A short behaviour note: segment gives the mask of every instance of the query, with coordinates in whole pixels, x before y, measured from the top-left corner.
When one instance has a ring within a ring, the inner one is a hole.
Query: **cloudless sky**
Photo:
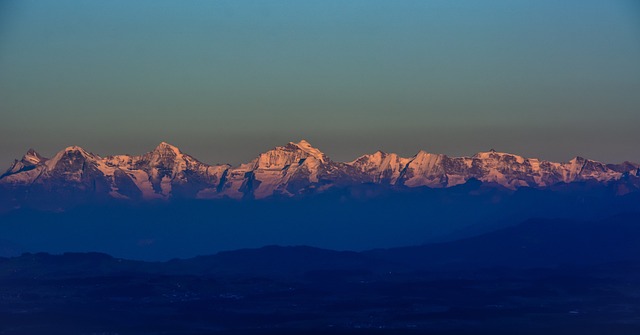
[[[0,164],[8,166],[31,146],[48,156],[69,145],[79,145],[100,155],[147,152],[161,141],[170,142],[205,162],[237,164],[275,146],[304,138],[336,160],[345,161],[378,149],[410,156],[421,150],[452,155],[468,155],[492,149],[565,162],[578,155],[608,162],[640,161],[640,5],[634,0],[429,1],[331,0],[313,1],[243,0],[179,1],[150,0],[124,1],[0,1]]]

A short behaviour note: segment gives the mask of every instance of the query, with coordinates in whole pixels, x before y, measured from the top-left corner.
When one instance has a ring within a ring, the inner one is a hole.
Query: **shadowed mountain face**
[[[337,189],[369,184],[380,185],[395,193],[398,189],[419,187],[446,188],[476,180],[486,184],[513,190],[524,187],[537,188],[552,188],[564,184],[587,182],[605,185],[615,184],[619,195],[637,191],[640,187],[640,166],[634,163],[606,164],[577,157],[566,163],[557,163],[492,151],[479,153],[471,157],[453,157],[421,151],[413,157],[404,158],[392,153],[377,152],[346,163],[335,162],[304,140],[267,151],[248,163],[235,167],[228,165],[208,165],[164,142],[152,151],[140,156],[121,155],[102,157],[75,146],[67,147],[48,160],[31,149],[21,160],[16,161],[0,178],[0,196],[4,199],[2,209],[29,207],[48,209],[64,209],[79,203],[115,199],[133,201],[167,199],[256,199],[313,195]]]

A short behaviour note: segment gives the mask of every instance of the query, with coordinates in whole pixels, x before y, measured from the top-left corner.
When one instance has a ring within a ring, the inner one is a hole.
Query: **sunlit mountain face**
[[[48,160],[31,149],[0,177],[0,184],[15,202],[14,206],[31,205],[37,207],[39,201],[31,196],[57,198],[59,194],[78,195],[100,199],[118,199],[135,201],[161,199],[263,199],[273,197],[295,197],[362,185],[380,185],[391,189],[418,188],[447,188],[477,180],[484,185],[515,191],[520,188],[548,189],[574,183],[589,183],[618,188],[617,195],[636,191],[639,185],[640,165],[636,163],[607,164],[579,157],[563,163],[552,162],[494,151],[481,152],[469,157],[452,157],[442,154],[433,154],[422,151],[411,157],[404,158],[392,153],[377,152],[364,155],[351,162],[336,162],[306,141],[302,140],[266,151],[251,161],[238,166],[205,164],[164,141],[152,151],[139,156],[119,155],[102,157],[75,146],[67,147]]]

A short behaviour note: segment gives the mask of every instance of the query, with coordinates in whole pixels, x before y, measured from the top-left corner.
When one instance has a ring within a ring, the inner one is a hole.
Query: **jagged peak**
[[[438,154],[432,153],[422,150],[420,150],[415,156],[414,154],[414,159],[415,157],[426,156],[444,156],[444,154]]]
[[[640,167],[640,164],[626,160],[623,162],[619,164],[623,165],[627,165],[636,167]]]
[[[389,162],[398,161],[402,164],[406,164],[407,161],[411,160],[411,158],[405,158],[400,156],[395,153],[388,153],[381,150],[378,150],[373,153],[363,155],[358,157],[354,160],[346,163],[347,165],[362,164],[369,164],[380,165],[385,163],[383,162]]]
[[[382,156],[381,151],[379,150],[375,152],[370,154],[366,154],[359,156],[355,159],[349,162],[345,163],[349,165],[359,164],[363,162],[369,162],[378,160],[375,158],[381,158]]]
[[[485,160],[496,159],[503,160],[506,158],[515,159],[518,164],[523,164],[529,159],[522,156],[506,152],[502,152],[494,150],[493,148],[488,151],[483,152],[479,152],[472,156],[472,158],[481,160]]]
[[[175,146],[163,141],[159,144],[158,144],[154,150],[154,152],[165,152],[169,151],[173,152],[177,155],[181,153],[181,151]]]
[[[40,156],[40,155],[35,149],[31,148],[29,148],[25,155],[26,156]]]
[[[385,157],[389,155],[393,155],[393,153],[387,153],[381,150],[376,150],[376,151],[370,154],[364,155],[360,157]]]
[[[478,158],[484,157],[495,156],[504,156],[523,157],[516,154],[511,153],[507,152],[498,151],[492,148],[488,151],[483,151],[476,153],[476,154],[472,156]]]
[[[628,161],[624,161],[624,162],[619,165],[621,165],[633,168],[640,168],[640,164],[634,162]]]
[[[83,156],[86,157],[96,158],[100,158],[100,157],[94,154],[87,151],[83,148],[79,146],[73,145],[67,147],[59,152],[58,152],[54,158],[58,157],[58,158],[66,154],[74,153],[78,153]]]
[[[293,145],[298,147],[301,149],[312,149],[319,150],[315,148],[307,141],[308,140],[303,139],[298,142],[289,142],[290,145]]]
[[[303,139],[296,143],[295,142],[291,142],[288,144],[298,147],[299,149],[316,158],[322,162],[324,162],[328,160],[326,156],[323,152],[316,148],[312,146],[309,142],[304,139]]]
[[[295,145],[307,147],[312,147],[312,145],[306,140],[305,139],[301,139],[300,141],[296,143],[292,142],[291,143],[295,144]]]
[[[36,165],[37,164],[47,159],[41,155],[33,149],[31,147],[27,152],[22,158],[22,161],[28,163]]]
[[[59,152],[52,158],[46,161],[45,163],[48,169],[53,169],[63,157],[67,156],[71,154],[79,154],[86,159],[97,160],[102,159],[98,156],[93,154],[86,151],[86,150],[79,146],[72,145],[67,147]]]
[[[423,164],[427,162],[431,162],[431,164],[442,160],[446,158],[447,156],[443,154],[440,154],[430,153],[423,150],[420,150],[417,154],[410,158],[409,157],[409,161],[414,163],[415,164]]]
[[[606,167],[608,165],[600,161],[582,157],[583,156],[577,156],[570,160],[570,163],[581,164],[585,164],[590,163],[602,165]]]
[[[354,161],[356,161],[362,159],[369,159],[373,157],[384,157],[388,154],[380,150],[378,150],[374,152],[369,154],[362,155],[355,159]]]
[[[583,157],[579,156],[576,156],[570,160],[569,163],[582,163],[586,161],[587,160]]]
[[[73,145],[67,147],[62,151],[66,152],[70,152],[77,151],[86,152],[82,147]]]
[[[481,151],[475,154],[474,157],[479,157],[492,155],[501,156],[509,155],[512,156],[518,156],[510,153],[498,151],[492,148],[493,149],[491,149],[487,151]]]

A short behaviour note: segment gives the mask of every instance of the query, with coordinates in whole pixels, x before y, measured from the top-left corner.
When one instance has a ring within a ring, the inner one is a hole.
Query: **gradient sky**
[[[419,150],[454,155],[468,155],[492,149],[565,162],[577,154],[606,162],[640,161],[640,6],[637,1],[560,1],[554,0],[454,1],[304,0],[206,1],[0,1],[0,165],[6,165],[32,147],[48,156],[69,145],[78,145],[101,155],[123,153],[138,154],[152,149],[160,141],[170,142],[207,163],[241,163],[272,147],[305,138],[335,160],[344,161],[378,149],[411,156]]]

